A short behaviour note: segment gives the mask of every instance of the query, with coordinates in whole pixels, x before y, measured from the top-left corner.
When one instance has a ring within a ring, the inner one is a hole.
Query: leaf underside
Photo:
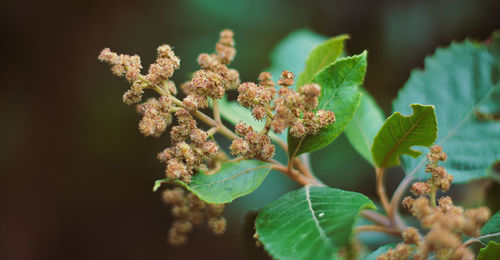
[[[461,43],[452,43],[449,47],[438,49],[435,54],[425,59],[425,69],[412,72],[410,78],[393,103],[393,110],[404,113],[408,112],[407,103],[418,103],[435,106],[439,129],[436,144],[441,145],[448,156],[448,160],[442,164],[454,177],[456,182],[464,182],[475,179],[486,177],[487,173],[486,169],[496,160],[500,158],[500,121],[491,119],[500,109],[500,36],[496,33],[490,46],[468,40]],[[426,178],[424,170],[425,158],[416,160],[403,155],[402,164],[407,174],[411,174],[421,178]],[[420,147],[415,149],[423,151]]]

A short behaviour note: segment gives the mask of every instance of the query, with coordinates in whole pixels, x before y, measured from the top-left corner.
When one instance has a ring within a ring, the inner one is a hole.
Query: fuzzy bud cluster
[[[276,133],[280,133],[290,127],[290,133],[296,137],[301,137],[307,134],[317,134],[319,130],[335,122],[335,116],[333,112],[320,109],[314,112],[318,105],[318,98],[321,93],[321,88],[318,84],[312,83],[301,86],[298,91],[288,88],[293,85],[295,76],[292,72],[284,70],[277,84],[282,87],[277,91],[271,76],[269,72],[264,72],[259,75],[259,86],[251,82],[242,83],[238,89],[239,92],[238,99],[239,104],[252,110],[253,117],[259,121],[269,116],[269,125]],[[271,111],[275,111],[274,116]]]
[[[165,131],[167,126],[171,124],[172,120],[172,116],[170,112],[172,107],[172,103],[169,97],[163,96],[158,99],[154,98],[147,99],[147,101],[137,106],[137,112],[143,116],[139,124],[139,131],[145,136],[160,137],[163,132]]]
[[[415,195],[419,196],[424,195],[428,195],[433,192],[439,189],[443,190],[444,192],[448,191],[453,180],[453,176],[447,173],[444,167],[439,166],[438,163],[440,161],[446,161],[447,157],[446,153],[443,152],[441,147],[436,145],[436,146],[431,147],[430,152],[427,156],[428,163],[425,168],[426,172],[431,173],[431,178],[426,182],[416,182],[412,184],[411,190]]]
[[[162,85],[166,81],[173,75],[174,71],[178,69],[180,65],[180,60],[175,54],[172,49],[169,45],[163,45],[158,47],[157,51],[158,55],[155,63],[151,64],[146,77],[148,80],[158,85]]]
[[[208,98],[219,99],[223,96],[226,90],[237,88],[240,82],[238,71],[227,67],[235,57],[236,53],[234,46],[233,32],[229,30],[222,30],[219,41],[216,45],[216,53],[211,54],[203,53],[198,56],[198,63],[202,69],[194,72],[191,81],[184,83],[181,87],[187,96],[183,101],[187,109],[193,110],[201,108],[206,108],[208,105]]]
[[[264,119],[267,115],[270,104],[274,97],[276,93],[276,89],[273,87],[268,87],[261,85],[257,85],[252,82],[246,82],[241,84],[238,88],[239,95],[237,99],[240,105],[252,109],[252,113],[255,119],[260,120]]]
[[[278,91],[279,96],[276,101],[276,113],[272,125],[274,131],[280,133],[288,127],[290,127],[290,133],[296,137],[301,137],[307,134],[317,134],[319,130],[335,122],[335,116],[333,112],[320,109],[314,113],[313,111],[318,105],[318,98],[321,93],[321,87],[317,84],[313,83],[304,85],[300,87],[298,92],[297,92],[287,87],[293,85],[293,73],[283,70],[282,77],[277,83],[283,87]]]
[[[129,105],[135,104],[141,102],[144,88],[151,88],[154,86],[158,86],[165,89],[169,93],[176,94],[175,84],[168,80],[172,75],[175,70],[179,68],[180,64],[180,59],[175,55],[170,46],[166,45],[163,45],[157,48],[158,55],[155,63],[151,64],[147,75],[141,75],[141,71],[142,67],[140,57],[136,55],[131,56],[123,54],[118,54],[112,51],[108,48],[103,49],[98,57],[99,60],[110,64],[113,74],[119,77],[124,77],[132,84],[129,90],[124,93],[123,98],[123,102]]]
[[[207,133],[201,129],[197,128],[197,124],[195,120],[191,115],[187,109],[181,109],[175,113],[179,125],[172,127],[171,132],[170,130],[172,146],[165,149],[165,150],[158,154],[158,159],[166,164],[166,176],[172,180],[181,180],[189,184],[192,175],[197,172],[200,167],[204,166],[205,161],[212,159],[218,153],[219,148],[215,141],[207,141],[208,137]],[[190,140],[189,144],[187,143],[188,139]]]
[[[226,221],[222,214],[224,210],[224,204],[209,204],[199,199],[196,195],[181,188],[176,187],[171,189],[166,189],[163,193],[163,201],[168,205],[172,206],[171,210],[172,214],[176,219],[172,225],[168,235],[168,240],[171,245],[178,246],[185,244],[187,241],[187,237],[192,231],[194,226],[198,226],[206,222],[210,230],[217,235],[224,233],[226,226]]]
[[[490,217],[490,212],[488,208],[484,207],[464,210],[462,207],[455,206],[451,198],[446,196],[438,199],[438,203],[432,201],[438,189],[447,191],[452,180],[443,168],[436,164],[440,161],[445,161],[447,157],[440,146],[434,146],[427,156],[428,162],[426,169],[433,174],[427,182],[417,182],[412,185],[412,192],[419,197],[417,198],[406,197],[402,203],[404,207],[408,209],[413,216],[418,219],[423,227],[430,230],[421,239],[418,234],[417,229],[407,230],[403,233],[403,237],[406,244],[415,244],[414,254],[411,259],[426,259],[430,254],[434,252],[437,259],[474,259],[474,253],[462,244],[462,235],[469,236],[478,236],[481,228]],[[379,258],[382,259],[410,259],[408,258]]]
[[[231,153],[235,156],[241,156],[247,159],[257,158],[265,161],[271,158],[274,154],[275,150],[275,146],[271,142],[269,136],[255,132],[251,126],[248,126],[243,123],[238,123],[235,127],[235,131],[237,135],[242,137],[234,139],[230,147]]]

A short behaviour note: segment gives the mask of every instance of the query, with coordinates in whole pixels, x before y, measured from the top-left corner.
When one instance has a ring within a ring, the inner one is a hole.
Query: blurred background
[[[231,67],[239,69],[243,81],[255,81],[259,72],[269,66],[269,55],[274,45],[295,29],[308,28],[327,37],[349,32],[351,39],[347,43],[347,53],[358,53],[367,48],[369,63],[365,86],[389,115],[392,101],[408,77],[411,69],[422,66],[424,57],[433,53],[435,48],[468,37],[485,40],[494,29],[500,28],[500,0],[446,0],[436,1],[383,0],[377,1],[347,0],[318,1],[263,0],[91,1],[69,1],[3,1],[0,9],[2,85],[0,103],[0,259],[194,259],[200,257],[207,259],[257,259],[265,256],[247,245],[252,244],[251,232],[242,232],[246,213],[255,210],[297,186],[276,173],[271,173],[262,186],[251,195],[237,200],[227,208],[228,232],[217,238],[205,228],[198,228],[191,236],[188,244],[180,248],[169,247],[166,242],[170,222],[169,209],[160,201],[161,193],[152,193],[153,181],[163,176],[163,165],[156,161],[156,153],[165,148],[167,134],[160,138],[144,138],[137,130],[138,116],[133,108],[122,104],[121,97],[129,84],[112,76],[107,65],[98,62],[96,58],[101,49],[109,46],[116,52],[141,55],[144,67],[155,60],[155,48],[164,42],[172,45],[183,63],[173,79],[180,85],[196,68],[196,58],[199,52],[212,52],[220,30],[227,28],[234,30],[238,54]],[[332,187],[362,192],[374,198],[374,175],[371,168],[350,146],[343,135],[331,145],[311,156],[316,174]],[[387,186],[390,192],[403,176],[401,169],[392,169]]]

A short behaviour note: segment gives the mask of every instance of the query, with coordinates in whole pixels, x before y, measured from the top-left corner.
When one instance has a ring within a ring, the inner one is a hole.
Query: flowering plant
[[[223,216],[224,205],[255,190],[273,169],[281,172],[305,187],[286,194],[260,210],[255,222],[255,239],[272,257],[280,259],[338,259],[342,258],[389,259],[473,259],[475,254],[470,245],[490,243],[479,252],[479,259],[490,259],[500,248],[500,212],[493,215],[487,207],[467,209],[455,205],[450,197],[438,195],[449,190],[452,181],[463,182],[493,176],[492,164],[500,158],[500,123],[497,118],[500,107],[500,34],[494,34],[488,43],[469,41],[454,44],[428,58],[424,70],[414,72],[394,103],[394,110],[411,114],[407,117],[397,112],[386,119],[372,97],[361,87],[367,67],[366,52],[351,56],[344,56],[344,43],[348,36],[342,35],[324,41],[313,48],[297,81],[291,71],[283,70],[275,83],[271,72],[261,72],[257,82],[240,82],[239,72],[229,66],[237,54],[232,30],[223,30],[212,54],[202,53],[198,58],[199,70],[193,73],[190,80],[180,85],[183,99],[171,77],[180,65],[180,60],[169,45],[158,46],[158,56],[145,75],[141,74],[142,65],[139,56],[119,55],[105,48],[98,59],[111,65],[113,74],[126,79],[132,85],[122,98],[127,105],[137,104],[137,111],[142,117],[138,130],[145,136],[160,137],[169,127],[170,145],[158,154],[157,159],[165,165],[165,178],[155,182],[154,191],[164,183],[163,200],[169,204],[176,219],[169,232],[169,242],[174,245],[184,245],[192,228],[205,222],[215,234],[222,234],[227,226]],[[378,212],[374,203],[362,194],[328,187],[313,174],[306,155],[331,143],[343,131],[353,146],[375,169],[377,193],[383,210]],[[383,246],[370,254],[360,249],[356,234],[367,231],[383,232],[401,238],[401,244]],[[401,164],[408,174],[390,199],[386,194],[384,182],[386,169]],[[420,224],[411,228],[399,211],[400,203]],[[288,162],[281,162],[273,158],[277,148],[288,154]],[[141,103],[144,90],[152,90],[160,96]],[[217,140],[224,137],[232,141],[228,149],[221,149]],[[225,95],[229,91],[237,91],[237,103],[229,102]],[[416,197],[402,197],[409,186]],[[356,223],[359,216],[372,223],[367,225]],[[228,128],[223,119],[234,125]],[[427,158],[421,158],[421,153],[427,153]]]

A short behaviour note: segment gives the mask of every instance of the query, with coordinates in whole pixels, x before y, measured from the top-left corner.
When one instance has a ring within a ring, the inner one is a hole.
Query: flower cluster
[[[208,105],[208,98],[219,99],[223,96],[226,90],[235,89],[240,83],[239,75],[238,71],[227,67],[232,61],[237,53],[234,47],[233,32],[229,30],[222,30],[219,41],[216,45],[216,53],[212,54],[203,53],[198,56],[198,63],[202,69],[195,72],[191,80],[183,84],[182,88],[186,95],[183,102],[186,108],[193,110],[201,108],[206,108]]]
[[[159,98],[150,98],[145,102],[137,106],[137,112],[143,116],[139,124],[139,130],[143,135],[148,136],[159,137],[166,129],[166,127],[172,123],[172,115],[171,113],[172,103],[169,97],[163,96]]]
[[[247,125],[243,123],[238,123],[235,127],[236,134],[243,137],[234,139],[230,147],[231,152],[235,156],[242,156],[247,159],[256,158],[260,159],[265,161],[273,157],[275,151],[275,147],[272,143],[268,135],[263,134],[255,132],[252,127]]]
[[[415,228],[409,228],[403,233],[404,243],[400,243],[395,249],[389,251],[385,254],[378,257],[379,260],[392,259],[408,259],[412,252],[413,254],[412,259],[426,259],[433,251],[438,259],[474,259],[474,253],[462,243],[462,235],[471,236],[478,236],[481,228],[490,217],[490,212],[488,208],[484,207],[464,210],[462,207],[455,206],[451,198],[447,196],[439,198],[436,205],[435,197],[437,190],[447,191],[453,178],[441,167],[437,165],[438,161],[444,161],[448,158],[440,146],[433,146],[430,153],[427,155],[428,163],[426,168],[432,175],[427,182],[417,182],[412,185],[412,192],[419,197],[415,199],[407,196],[403,201],[403,206],[408,209],[413,216],[419,220],[423,228],[430,229],[422,239]]]
[[[264,72],[259,75],[259,86],[252,82],[246,82],[241,84],[238,88],[239,95],[238,96],[238,102],[243,106],[252,109],[252,113],[255,119],[260,120],[264,119],[268,114],[268,112],[271,113],[271,102],[276,94],[276,89],[271,74],[267,72]]]
[[[290,127],[290,134],[296,137],[300,137],[309,134],[317,134],[319,130],[335,122],[335,116],[333,112],[320,109],[314,113],[313,111],[318,105],[318,98],[321,93],[321,87],[317,84],[313,83],[304,85],[300,87],[298,92],[297,92],[287,87],[293,85],[293,73],[283,70],[282,77],[277,84],[283,87],[278,91],[279,97],[276,101],[276,113],[275,118],[272,123],[273,130],[278,133],[282,132],[285,128]]]
[[[129,105],[139,103],[142,98],[143,90],[146,88],[153,88],[159,86],[169,93],[176,94],[175,86],[172,81],[167,80],[173,75],[174,71],[180,67],[180,60],[175,54],[169,45],[163,45],[158,47],[157,51],[158,55],[155,63],[151,64],[147,75],[142,75],[141,72],[142,67],[140,57],[136,55],[131,56],[123,54],[119,54],[112,52],[109,48],[105,48],[98,57],[99,60],[110,64],[113,74],[119,77],[124,77],[132,84],[130,88],[123,96],[123,102]]]
[[[199,199],[196,195],[181,188],[177,187],[170,189],[166,189],[163,193],[163,201],[168,205],[172,206],[171,212],[176,219],[173,223],[169,232],[168,239],[170,244],[178,246],[184,244],[187,240],[187,235],[192,232],[194,226],[200,225],[205,221],[214,234],[219,235],[225,232],[226,226],[226,221],[222,214],[224,210],[224,204],[208,204]]]
[[[268,116],[271,120],[270,125],[276,133],[280,133],[289,127],[292,135],[296,137],[301,137],[307,134],[317,134],[320,128],[321,129],[335,122],[335,116],[333,112],[320,109],[315,113],[312,111],[318,107],[318,98],[321,93],[321,87],[317,84],[313,83],[304,85],[299,88],[298,92],[290,88],[294,83],[295,76],[292,72],[284,70],[278,82],[279,88],[277,99],[275,85],[269,73],[261,73],[259,77],[259,86],[251,82],[242,83],[238,89],[239,92],[238,101],[242,106],[251,108],[254,118],[258,120],[262,120]],[[275,111],[274,116],[271,111]]]
[[[215,157],[218,152],[219,148],[216,142],[208,139],[208,133],[198,128],[196,121],[186,109],[180,109],[175,113],[179,125],[172,127],[170,133],[172,146],[165,149],[165,150],[158,154],[158,159],[162,162],[166,163],[166,176],[171,180],[179,179],[189,184],[192,175],[203,165],[205,161],[209,160]],[[190,143],[186,142],[189,137]]]

